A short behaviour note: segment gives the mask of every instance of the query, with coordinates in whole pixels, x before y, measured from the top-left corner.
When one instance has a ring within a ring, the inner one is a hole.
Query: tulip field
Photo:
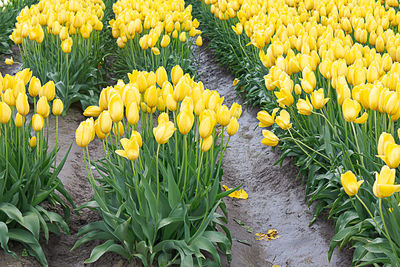
[[[400,266],[400,181],[397,169],[400,164],[400,33],[400,13],[398,0],[349,0],[345,1],[285,0],[20,0],[0,1],[0,51],[6,65],[13,66],[15,72],[0,73],[0,245],[3,252],[18,260],[29,255],[36,264],[47,267],[52,256],[45,247],[55,237],[74,235],[74,240],[65,254],[89,250],[81,264],[97,264],[110,254],[141,266],[230,266],[254,265],[235,262],[235,243],[247,244],[253,252],[261,246],[237,238],[231,224],[233,209],[255,200],[257,189],[270,186],[261,180],[257,188],[251,188],[249,175],[260,171],[257,166],[235,174],[238,180],[226,186],[235,158],[227,155],[234,152],[241,161],[255,162],[267,155],[245,156],[253,150],[251,141],[253,129],[262,153],[272,153],[270,147],[278,148],[279,157],[263,169],[260,177],[268,177],[274,168],[282,168],[282,176],[288,175],[287,162],[293,162],[297,177],[276,177],[290,180],[296,190],[302,192],[313,212],[306,223],[311,227],[324,217],[334,225],[323,256],[330,260],[342,249],[350,249],[352,266]],[[212,83],[218,88],[208,88],[208,82],[215,74],[202,65],[203,38],[214,58],[234,75],[233,86],[246,107],[229,100],[218,91],[225,79]],[[72,177],[81,169],[81,179],[75,186],[87,186],[78,198],[62,177],[67,168]],[[272,243],[280,237],[279,228],[255,234],[254,240]],[[255,109],[255,124],[240,130],[241,121]],[[285,193],[272,189],[273,194],[266,194],[261,197],[267,202]],[[77,118],[74,128],[59,126],[67,118]],[[247,223],[259,228],[261,219],[248,216]],[[234,217],[235,222],[250,234],[254,229]],[[279,259],[267,259],[273,266],[287,266]],[[65,135],[75,141],[64,147]],[[78,219],[93,213],[95,220]],[[244,142],[239,151],[235,142]],[[295,187],[296,180],[301,180],[301,187]],[[314,266],[311,258],[305,266]],[[71,155],[77,160],[70,164]]]

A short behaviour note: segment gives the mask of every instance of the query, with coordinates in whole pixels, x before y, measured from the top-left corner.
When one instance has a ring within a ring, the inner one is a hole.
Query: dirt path
[[[231,266],[270,266],[274,264],[282,266],[351,266],[351,251],[334,252],[331,262],[328,261],[327,256],[330,240],[334,233],[333,222],[320,219],[310,227],[307,226],[312,218],[312,209],[307,207],[304,188],[295,179],[297,173],[291,161],[285,160],[282,167],[272,165],[280,156],[278,150],[274,150],[261,144],[262,135],[260,129],[254,130],[258,123],[256,116],[257,110],[246,110],[244,107],[242,116],[239,120],[240,128],[238,132],[230,141],[230,146],[225,154],[223,161],[223,182],[230,187],[234,187],[243,183],[243,187],[250,197],[246,200],[228,199],[227,203],[229,218],[229,226],[233,239],[246,240],[252,245],[250,246],[233,240],[233,260]],[[225,102],[230,105],[235,101],[236,93],[232,85],[234,78],[230,73],[216,63],[212,54],[204,48],[206,43],[201,50],[200,78],[207,88],[217,90],[225,98]],[[271,227],[278,230],[280,238],[268,242],[255,240],[255,233],[260,232],[266,233]],[[254,229],[253,233],[249,233],[232,219],[238,219]]]

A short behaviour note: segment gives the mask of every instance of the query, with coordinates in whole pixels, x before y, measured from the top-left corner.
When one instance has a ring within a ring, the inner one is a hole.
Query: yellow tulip
[[[181,67],[178,65],[177,65],[173,67],[171,71],[171,80],[174,86],[175,85],[176,85],[183,75],[183,71]]]
[[[261,128],[266,127],[268,127],[274,124],[275,120],[275,116],[276,114],[279,110],[279,108],[275,108],[272,113],[271,115],[266,111],[261,111],[257,113],[257,119],[260,121],[258,126]]]
[[[202,152],[206,152],[210,149],[213,144],[213,136],[211,135],[204,139],[201,139],[201,150]]]
[[[325,89],[321,88],[319,90],[312,92],[311,97],[311,102],[314,108],[317,109],[322,109],[329,100],[329,98],[324,98],[324,90]]]
[[[31,97],[35,97],[38,96],[40,88],[41,88],[41,83],[39,79],[35,77],[32,77],[31,82],[30,80],[28,91]]]
[[[0,102],[0,123],[5,124],[10,120],[11,114],[11,108],[4,102]]]
[[[199,48],[200,47],[203,45],[203,41],[201,36],[198,36],[196,40],[196,44]]]
[[[90,125],[85,121],[83,123],[82,121],[76,130],[75,135],[76,142],[78,146],[83,148],[85,147],[91,142],[92,138],[92,129],[90,129]]]
[[[41,96],[43,97],[40,97],[38,102],[37,103],[37,113],[43,117],[43,118],[47,118],[49,116],[50,112],[50,106],[49,106],[47,98],[45,96]]]
[[[193,113],[186,110],[184,110],[179,113],[177,117],[177,122],[178,128],[181,134],[185,135],[189,133],[193,125],[194,121],[194,117]]]
[[[102,132],[107,135],[108,134],[111,132],[112,126],[112,121],[111,116],[109,112],[110,111],[105,110],[100,114],[98,120],[99,118],[99,126]]]
[[[151,49],[154,55],[156,56],[160,54],[160,50],[156,47],[152,47]]]
[[[365,111],[362,116],[358,118],[356,117],[358,116],[360,111],[361,111],[361,107],[357,100],[353,100],[349,98],[346,98],[343,103],[343,106],[342,106],[344,118],[347,122],[363,123],[368,119],[368,115]]]
[[[400,145],[398,145],[394,143],[387,143],[385,146],[384,154],[382,155],[378,155],[378,157],[382,159],[390,168],[397,168],[400,164]]]
[[[217,123],[224,127],[228,125],[230,122],[231,117],[231,113],[227,106],[226,105],[222,105],[217,111],[216,115]]]
[[[278,126],[284,130],[290,129],[292,125],[290,122],[290,114],[284,109],[280,111],[280,115],[276,117],[275,121]]]
[[[214,127],[214,125],[211,117],[210,116],[206,116],[206,117],[200,120],[199,131],[200,136],[204,139],[211,135],[213,131]]]
[[[146,90],[145,97],[145,101],[147,105],[151,108],[157,106],[158,99],[157,90],[155,86],[153,85]]]
[[[35,132],[39,132],[42,131],[42,130],[44,126],[44,121],[43,117],[39,114],[34,114],[32,118],[32,127]]]
[[[24,93],[19,93],[16,100],[16,106],[18,113],[24,116],[28,114],[30,109],[27,95]]]
[[[95,130],[95,132],[98,138],[102,140],[106,138],[106,134],[102,132],[100,127],[99,120],[100,119],[96,119],[94,124]]]
[[[135,125],[138,122],[139,118],[139,111],[138,106],[136,102],[132,102],[126,109],[126,116],[127,120],[131,125]]]
[[[158,118],[158,124],[162,124],[168,122],[169,120],[168,113],[164,112],[160,114]]]
[[[233,117],[237,119],[239,119],[242,113],[242,106],[237,103],[233,103],[230,109],[231,115]]]
[[[167,143],[169,139],[174,133],[176,129],[174,126],[174,123],[173,123],[169,121],[158,125],[157,127],[153,128],[153,133],[156,140],[158,144],[163,144]]]
[[[53,115],[58,116],[60,116],[62,113],[64,108],[63,101],[62,103],[61,99],[56,99],[53,101],[53,105],[52,109]]]
[[[7,89],[4,94],[1,95],[2,100],[8,105],[11,106],[11,107],[16,105],[16,100],[13,93],[11,89]]]
[[[159,87],[163,87],[164,82],[167,81],[168,81],[168,76],[166,71],[164,67],[162,66],[160,66],[156,71],[156,77],[157,83]]]
[[[388,166],[384,165],[381,170],[380,173],[376,173],[376,179],[373,186],[373,192],[376,197],[381,198],[385,198],[390,196],[394,193],[400,191],[400,185],[394,185],[395,179],[395,169],[390,169]]]
[[[31,137],[29,141],[29,145],[31,148],[35,148],[37,144],[37,140],[36,136],[32,136],[34,137]]]
[[[233,116],[230,120],[229,124],[227,126],[227,130],[226,128],[227,133],[229,136],[233,136],[237,132],[239,128],[239,124],[237,120],[238,119],[234,117]]]
[[[166,98],[166,105],[168,110],[171,111],[175,111],[177,108],[177,103],[174,98],[172,94],[168,94]]]
[[[6,58],[5,60],[5,64],[9,65],[13,65],[14,63],[14,61],[12,57],[10,58]]]
[[[15,118],[14,122],[16,127],[19,128],[23,126],[24,122],[24,117],[19,113],[17,113],[15,117]]]
[[[164,48],[168,46],[170,42],[170,38],[169,35],[164,35],[162,39],[160,45],[162,45],[160,46]]]
[[[359,189],[359,188],[364,181],[364,180],[357,181],[357,179],[356,177],[352,171],[347,171],[346,173],[342,174],[341,175],[341,182],[344,189],[347,195],[352,196],[356,195]]]
[[[312,113],[313,107],[313,106],[307,96],[306,99],[299,99],[296,105],[297,109],[298,109],[298,113],[304,115],[310,115]]]
[[[143,141],[142,143],[142,138],[139,132],[138,132],[134,130],[133,130],[131,134],[131,138],[130,138],[131,140],[135,139],[139,146],[140,147],[142,147]]]
[[[124,107],[123,102],[120,95],[118,94],[114,94],[111,98],[109,104],[108,103],[108,108],[111,118],[113,121],[114,122],[118,122],[122,120],[123,119],[124,111]]]
[[[84,116],[89,117],[98,117],[102,111],[102,109],[98,106],[88,106],[85,110],[83,114]]]
[[[54,99],[55,95],[55,85],[53,81],[49,81],[40,89],[39,90],[39,95],[40,97],[45,96],[47,99],[47,101],[52,101]]]
[[[272,132],[268,130],[263,130],[262,133],[264,138],[263,138],[261,142],[265,145],[268,146],[276,146],[279,142],[279,138]]]
[[[134,139],[130,139],[124,138],[120,140],[121,144],[122,144],[123,150],[117,150],[115,151],[118,155],[126,158],[132,161],[135,161],[139,156],[139,146],[136,140]]]
[[[274,93],[277,98],[277,102],[282,106],[284,107],[286,106],[290,106],[293,104],[294,100],[293,96],[291,91],[285,87],[286,88],[282,88],[280,91],[274,92]]]
[[[71,37],[65,37],[67,38],[63,40],[61,44],[61,48],[63,52],[67,54],[71,52],[73,43],[73,41]]]

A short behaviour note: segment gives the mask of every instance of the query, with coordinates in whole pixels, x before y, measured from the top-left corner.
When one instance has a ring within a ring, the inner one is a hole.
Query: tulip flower
[[[117,93],[111,97],[108,107],[109,113],[113,122],[118,122],[122,120],[123,119],[124,111],[124,107],[123,102],[120,95]]]
[[[298,113],[304,115],[310,115],[313,109],[313,106],[307,96],[306,99],[299,99],[296,105],[297,109],[298,109]]]
[[[157,90],[155,86],[153,85],[146,90],[145,97],[144,96],[146,104],[151,108],[157,106],[158,99]]]
[[[43,97],[40,97],[38,102],[37,103],[37,113],[41,115],[43,118],[47,118],[49,116],[50,112],[50,106],[49,106],[47,98],[45,96],[41,96]]]
[[[27,95],[24,93],[19,93],[16,100],[16,106],[18,113],[24,116],[28,114],[30,109]]]
[[[381,170],[380,173],[376,173],[376,179],[373,186],[373,192],[376,197],[381,198],[385,198],[390,196],[394,193],[400,191],[400,185],[394,185],[395,179],[395,169],[390,169],[388,166],[384,165]]]
[[[143,143],[142,138],[139,132],[138,132],[134,130],[133,130],[131,134],[131,138],[130,138],[131,140],[135,139],[139,146],[140,147],[142,147]]]
[[[231,115],[231,117],[236,117],[234,118],[239,119],[242,113],[242,106],[236,103],[233,103],[230,109]]]
[[[12,107],[16,105],[16,98],[15,98],[13,93],[11,89],[7,89],[4,94],[1,95],[1,97],[3,101],[4,102],[8,105]]]
[[[123,150],[117,150],[115,151],[118,155],[126,158],[132,161],[135,161],[139,156],[139,146],[136,140],[124,138],[120,140],[121,145],[122,143]]]
[[[177,65],[173,67],[171,71],[171,78],[173,85],[176,85],[183,75],[183,71],[181,67],[178,65]]]
[[[169,121],[158,125],[157,127],[153,128],[153,133],[158,144],[163,144],[167,143],[170,137],[172,136],[176,129],[174,126],[174,123],[173,123]]]
[[[53,81],[49,81],[40,89],[39,90],[39,95],[40,97],[45,96],[47,99],[47,101],[52,101],[54,99],[55,95],[55,85]]]
[[[202,152],[206,152],[210,149],[213,144],[213,136],[211,135],[204,139],[201,139],[201,150]]]
[[[156,71],[156,75],[157,83],[159,87],[163,87],[164,82],[167,81],[168,81],[168,76],[166,71],[164,67],[162,66],[160,66]]]
[[[39,114],[34,114],[32,118],[32,129],[36,132],[41,132],[44,126],[44,121],[43,117]]]
[[[99,127],[103,133],[107,135],[108,134],[111,132],[112,126],[112,121],[111,116],[108,110],[105,110],[100,114],[98,120],[99,118]]]
[[[64,107],[63,103],[60,99],[56,99],[53,101],[53,105],[52,109],[53,115],[58,116],[60,116],[62,114]]]
[[[227,106],[223,105],[217,110],[217,111],[216,115],[217,123],[224,127],[228,125],[230,122],[231,117],[231,113]]]
[[[200,120],[199,131],[200,136],[204,139],[211,135],[214,128],[213,121],[212,123],[212,119],[210,116],[206,116],[206,117]]]
[[[29,145],[31,148],[35,148],[37,144],[37,140],[36,136],[32,136],[34,137],[31,137],[29,141]]]
[[[12,57],[10,58],[6,58],[5,60],[5,64],[9,65],[13,65],[14,63],[14,61]]]
[[[203,41],[201,36],[198,36],[196,40],[196,44],[199,48],[200,47],[203,45]]]
[[[32,77],[30,82],[29,85],[28,91],[30,95],[30,96],[34,97],[38,96],[40,88],[41,88],[41,83],[39,79],[35,77]]]
[[[290,90],[286,88],[282,88],[280,91],[274,92],[275,96],[277,97],[277,101],[280,105],[281,107],[290,106],[293,104],[294,100],[293,96]]]
[[[85,110],[83,114],[84,116],[89,117],[98,117],[102,111],[102,109],[98,106],[88,106]]]
[[[94,126],[95,128],[95,132],[98,138],[102,140],[106,138],[106,134],[102,132],[100,128],[99,119],[96,119],[95,122]]]
[[[227,126],[227,130],[226,128],[227,133],[229,136],[233,136],[237,132],[239,128],[239,124],[236,118],[234,117],[233,116],[230,120],[229,124]]]
[[[357,100],[353,100],[349,98],[346,98],[343,103],[343,106],[342,106],[344,118],[347,122],[363,123],[368,119],[368,115],[365,111],[361,117],[357,118],[358,115],[361,110],[361,107]]]
[[[263,144],[267,146],[276,146],[279,142],[279,138],[272,132],[268,130],[263,130],[262,133],[264,137],[262,141],[261,140],[262,144]]]
[[[279,110],[279,108],[275,108],[272,113],[271,115],[266,111],[261,111],[257,113],[257,119],[260,121],[258,126],[261,128],[266,127],[268,127],[275,123],[275,116],[276,114]]]
[[[24,117],[19,113],[17,113],[15,117],[14,123],[17,128],[19,128],[23,126],[24,122]]]
[[[359,189],[359,188],[364,181],[364,180],[357,181],[357,179],[353,172],[351,171],[347,171],[347,172],[341,175],[341,182],[344,189],[347,195],[352,196],[356,195]]]
[[[0,123],[5,124],[10,120],[11,114],[11,108],[4,102],[0,102]]]
[[[183,111],[179,113],[177,117],[177,122],[178,128],[181,134],[185,135],[189,133],[193,125],[194,121],[194,114],[188,111]]]
[[[113,130],[114,134],[119,135],[117,136],[122,137],[124,134],[124,127],[121,121],[117,123],[114,123],[113,128]]]
[[[280,115],[276,117],[275,121],[278,126],[284,130],[290,129],[292,125],[290,122],[290,114],[284,109],[280,111]]]
[[[314,108],[317,109],[322,109],[329,100],[329,98],[324,98],[324,90],[325,89],[321,88],[319,90],[312,92],[311,97],[311,102]]]
[[[83,148],[85,147],[91,142],[92,138],[92,129],[90,129],[90,125],[86,121],[83,122],[82,121],[76,130],[75,135],[76,142],[78,146]]]

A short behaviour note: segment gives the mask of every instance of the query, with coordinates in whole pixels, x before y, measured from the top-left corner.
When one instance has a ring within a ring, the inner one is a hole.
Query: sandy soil
[[[229,226],[233,239],[233,260],[230,266],[271,266],[275,264],[282,266],[351,266],[351,253],[347,251],[334,253],[332,261],[328,262],[327,255],[330,239],[334,232],[332,222],[319,220],[310,228],[308,224],[312,217],[312,212],[305,202],[304,188],[295,180],[296,170],[288,159],[281,168],[272,164],[279,158],[279,153],[261,144],[261,130],[253,131],[257,123],[255,110],[244,110],[240,121],[240,131],[231,139],[230,147],[226,152],[223,165],[224,169],[224,184],[233,187],[243,183],[243,187],[249,194],[248,200],[238,200],[226,199],[229,215]],[[71,235],[51,235],[49,244],[43,244],[50,266],[82,266],[85,259],[89,257],[91,249],[98,244],[94,242],[87,246],[83,246],[72,252],[68,251],[77,240],[76,233],[83,225],[100,219],[96,212],[86,211],[79,215],[72,215],[70,225]],[[78,206],[91,199],[92,189],[86,178],[80,148],[74,143],[60,178]],[[235,100],[236,94],[232,86],[233,77],[225,69],[218,66],[210,52],[202,48],[200,69],[201,79],[207,88],[218,90],[229,105]],[[74,131],[84,118],[80,109],[73,106],[66,117],[60,120],[59,128],[60,158],[74,141]],[[107,254],[94,264],[89,266],[112,266],[116,267],[139,266],[138,263],[128,263],[117,255]],[[24,257],[18,261],[0,251],[0,266],[40,266],[32,257]],[[274,227],[279,231],[280,238],[268,242],[255,240],[255,233],[264,232]],[[102,155],[102,144],[97,140],[90,145],[92,160]],[[10,66],[4,65],[4,60],[0,58],[0,73],[14,73],[18,65]],[[254,229],[254,233],[249,233],[233,220],[237,219]],[[15,250],[21,252],[22,248],[16,244]],[[225,261],[224,266],[229,266]]]

